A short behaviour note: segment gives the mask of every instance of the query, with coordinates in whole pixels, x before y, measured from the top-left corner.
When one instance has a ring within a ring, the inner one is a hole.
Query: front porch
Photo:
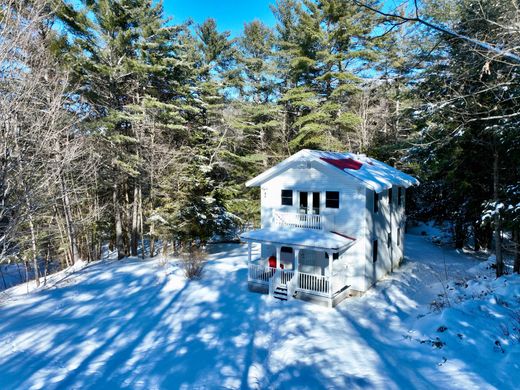
[[[344,254],[356,240],[334,233],[311,229],[295,228],[285,228],[280,230],[262,229],[246,233],[241,236],[248,244],[248,284],[250,290],[265,293],[282,300],[286,300],[296,298],[321,303],[331,307],[338,303],[346,296],[348,285],[346,265],[340,264],[345,258]],[[263,246],[259,258],[252,259],[252,243],[259,243]]]

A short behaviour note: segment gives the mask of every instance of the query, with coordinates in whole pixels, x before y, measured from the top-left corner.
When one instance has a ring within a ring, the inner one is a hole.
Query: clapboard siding
[[[263,228],[272,226],[274,222],[274,211],[297,213],[299,208],[297,195],[298,191],[313,192],[320,192],[320,213],[324,222],[324,230],[334,231],[357,238],[364,230],[364,216],[358,211],[363,209],[365,202],[365,194],[364,189],[356,179],[347,177],[339,171],[336,173],[337,168],[325,169],[317,164],[313,164],[309,167],[290,168],[263,184],[261,188],[262,224]],[[340,195],[340,209],[325,208],[325,191],[338,191]],[[281,193],[282,189],[293,190],[293,206],[281,206]]]
[[[366,255],[365,268],[367,285],[367,289],[386,274],[398,267],[403,256],[405,212],[405,204],[404,197],[405,189],[401,188],[402,194],[402,203],[398,206],[398,197],[399,187],[394,185],[392,189],[392,199],[389,199],[389,193],[387,189],[379,194],[379,212],[373,213],[374,199],[374,192],[368,189],[366,191],[366,216],[367,238],[365,245],[365,251]],[[375,239],[377,242],[378,253],[376,262],[373,261],[373,247]],[[389,245],[388,233],[391,233],[391,240]],[[400,234],[399,241],[398,246],[398,234]]]

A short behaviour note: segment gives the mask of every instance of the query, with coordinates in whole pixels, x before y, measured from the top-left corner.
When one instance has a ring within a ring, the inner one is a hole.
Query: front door
[[[320,214],[320,192],[299,192],[299,212],[303,214]]]

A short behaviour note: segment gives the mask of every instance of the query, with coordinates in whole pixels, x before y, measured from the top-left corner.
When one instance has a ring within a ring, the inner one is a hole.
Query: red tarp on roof
[[[362,166],[363,164],[360,162],[351,158],[337,159],[320,157],[320,159],[342,170],[346,169],[346,168],[355,170],[359,170]]]

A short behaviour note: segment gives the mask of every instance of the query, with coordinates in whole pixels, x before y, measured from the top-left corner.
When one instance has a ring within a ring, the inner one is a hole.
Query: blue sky
[[[269,7],[276,0],[163,0],[165,15],[173,18],[174,23],[180,23],[189,18],[193,19],[196,23],[200,23],[210,17],[214,18],[220,31],[229,30],[233,36],[239,35],[245,22],[249,22],[258,19],[269,25],[274,25],[275,20]]]

